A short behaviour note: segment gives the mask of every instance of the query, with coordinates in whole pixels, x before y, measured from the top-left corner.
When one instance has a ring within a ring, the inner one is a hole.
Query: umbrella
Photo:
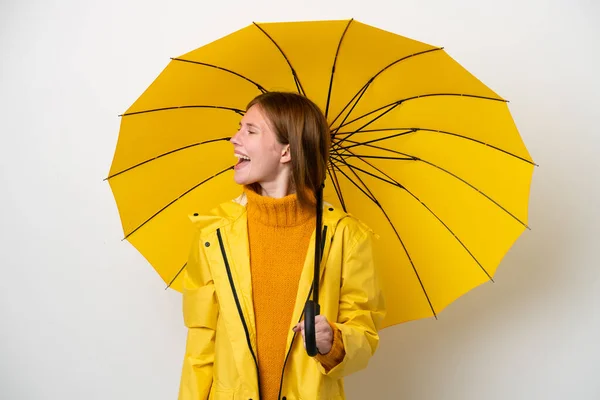
[[[368,224],[380,237],[375,246],[388,311],[382,327],[434,315],[474,287],[491,280],[502,258],[527,226],[528,198],[534,164],[514,124],[506,101],[471,74],[442,49],[352,20],[280,23],[256,23],[170,61],[166,68],[122,116],[119,137],[108,179],[118,207],[126,239],[138,249],[169,286],[178,290],[193,230],[186,215],[211,208],[240,194],[232,179],[233,156],[229,138],[235,132],[249,100],[266,91],[295,91],[312,99],[326,113],[332,132],[331,155],[323,200],[340,207]]]

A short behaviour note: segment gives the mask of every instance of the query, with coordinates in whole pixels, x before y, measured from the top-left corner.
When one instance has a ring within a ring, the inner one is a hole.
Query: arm
[[[383,298],[379,285],[377,274],[372,255],[372,232],[365,230],[356,234],[356,241],[349,244],[349,249],[344,256],[338,321],[332,324],[339,330],[343,352],[343,359],[332,368],[327,368],[318,362],[318,367],[323,374],[336,379],[342,378],[366,367],[369,360],[376,350],[379,343],[379,336],[377,332],[385,314]]]
[[[214,286],[203,251],[199,247],[199,238],[197,234],[193,242],[189,258],[183,277],[183,310],[184,322],[188,329],[187,340],[179,393],[179,400],[194,400],[208,398],[213,378],[213,371],[215,332],[219,309]]]

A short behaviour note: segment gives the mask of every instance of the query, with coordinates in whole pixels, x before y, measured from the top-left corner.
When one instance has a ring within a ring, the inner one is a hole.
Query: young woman
[[[243,186],[243,194],[233,201],[222,204],[207,215],[192,217],[197,232],[184,275],[183,310],[188,335],[179,396],[180,400],[218,399],[285,400],[344,399],[343,377],[365,367],[378,346],[378,329],[384,315],[383,302],[372,258],[372,233],[366,226],[341,210],[326,204],[322,209],[322,260],[320,270],[320,315],[316,317],[315,331],[318,354],[311,358],[305,352],[303,314],[305,303],[310,297],[314,271],[317,192],[325,178],[330,146],[330,133],[326,119],[317,106],[305,97],[293,93],[269,92],[250,101],[237,133],[230,139],[239,162],[234,169],[234,181]]]

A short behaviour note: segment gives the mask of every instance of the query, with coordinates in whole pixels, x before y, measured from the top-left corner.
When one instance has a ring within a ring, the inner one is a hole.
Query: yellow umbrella
[[[185,266],[192,235],[188,214],[207,210],[238,195],[241,188],[234,183],[232,170],[235,160],[229,138],[235,132],[249,100],[264,91],[297,91],[315,101],[326,113],[332,129],[332,152],[323,200],[343,208],[367,224],[380,236],[375,248],[381,270],[388,313],[383,326],[436,315],[456,298],[492,278],[504,254],[527,226],[528,196],[534,164],[513,122],[505,100],[464,69],[442,49],[351,20],[254,24],[174,59],[122,117],[119,139],[108,179],[120,213],[125,237],[139,250],[171,288],[181,289],[180,273]]]

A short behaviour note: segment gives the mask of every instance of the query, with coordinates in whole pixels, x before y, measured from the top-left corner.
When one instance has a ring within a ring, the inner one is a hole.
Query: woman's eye
[[[248,132],[249,134],[253,134],[256,132],[252,131],[249,130]]]

